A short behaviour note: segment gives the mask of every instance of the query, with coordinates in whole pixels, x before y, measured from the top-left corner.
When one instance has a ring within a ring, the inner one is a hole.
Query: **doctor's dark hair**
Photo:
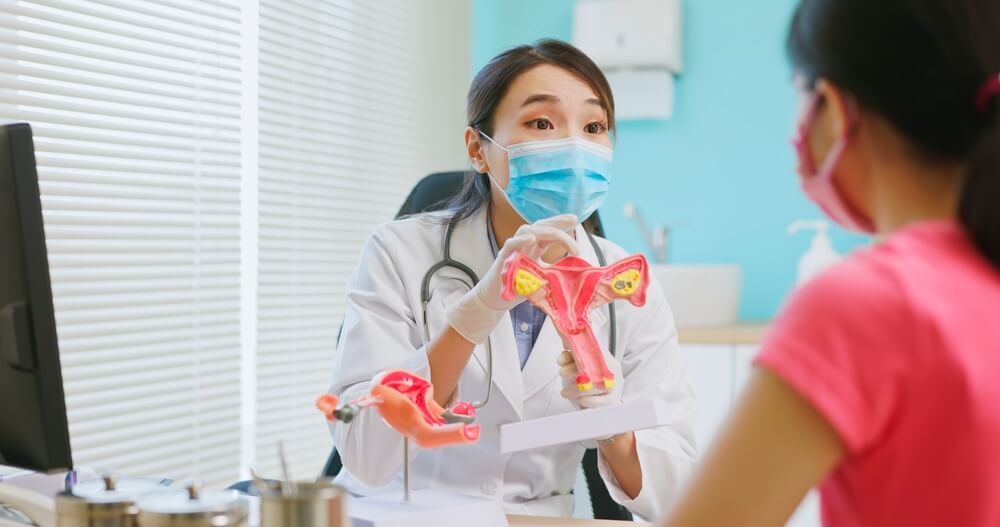
[[[610,86],[602,71],[585,53],[568,43],[553,39],[542,39],[531,45],[524,45],[512,48],[498,55],[479,71],[470,85],[467,104],[467,121],[469,126],[492,136],[493,132],[495,111],[511,85],[518,76],[535,67],[546,64],[559,67],[578,77],[593,90],[608,117],[608,129],[613,134],[615,129],[614,101]],[[448,208],[453,212],[450,222],[462,221],[490,203],[490,181],[486,174],[470,172],[459,194],[449,202]],[[593,233],[594,227],[589,219],[583,225]]]
[[[915,155],[927,162],[957,162],[968,167],[958,213],[964,228],[984,255],[1000,269],[1000,103],[997,98],[977,106],[977,95],[990,78],[1000,76],[1000,0],[803,0],[795,12],[786,43],[793,66],[811,87],[821,77],[850,93],[860,106],[879,113],[909,140]]]

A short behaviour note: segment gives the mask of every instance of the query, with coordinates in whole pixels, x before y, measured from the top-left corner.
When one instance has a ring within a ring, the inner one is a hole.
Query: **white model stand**
[[[351,499],[347,508],[352,527],[466,527],[473,524],[479,527],[507,527],[506,517],[501,502],[497,500],[487,500],[451,493],[445,493],[431,490],[427,491],[411,492],[409,468],[410,454],[408,438],[404,438],[404,454],[403,458],[404,478],[404,487],[402,495],[391,494]]]
[[[351,499],[347,505],[352,527],[470,527],[508,527],[502,504],[499,500],[487,500],[450,493],[431,491],[414,491],[410,501],[406,501],[398,494]]]
[[[508,454],[538,448],[587,440],[600,439],[619,434],[667,425],[671,422],[671,417],[667,404],[660,400],[646,400],[601,408],[589,409],[509,424],[501,427],[500,449],[502,454]]]

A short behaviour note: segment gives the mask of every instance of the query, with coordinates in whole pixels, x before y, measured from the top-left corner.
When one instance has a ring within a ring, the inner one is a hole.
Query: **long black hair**
[[[563,41],[552,39],[542,39],[531,45],[524,45],[512,48],[500,54],[481,69],[472,82],[468,95],[467,110],[468,126],[488,135],[493,135],[493,120],[496,109],[512,83],[519,75],[537,66],[547,64],[563,68],[583,80],[594,92],[607,115],[609,131],[615,132],[614,100],[609,83],[600,68],[585,54],[577,48]],[[466,176],[462,190],[448,203],[447,208],[452,212],[448,217],[449,222],[462,221],[491,203],[490,183],[488,175],[470,171]],[[596,213],[585,221],[583,226],[593,234],[602,235],[599,218]]]
[[[996,266],[1000,268],[1000,106],[995,97],[985,108],[976,106],[976,95],[989,79],[1000,75],[1000,0],[802,0],[794,16],[786,44],[795,69],[811,84],[823,77],[852,95],[860,105],[878,113],[909,139],[915,153],[929,162],[960,162],[968,167],[958,213],[962,224],[977,246]]]

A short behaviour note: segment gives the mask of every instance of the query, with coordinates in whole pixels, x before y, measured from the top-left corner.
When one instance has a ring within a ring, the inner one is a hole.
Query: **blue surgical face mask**
[[[504,147],[483,132],[479,133],[508,153],[509,183],[504,194],[512,206],[528,223],[563,214],[575,214],[581,223],[597,210],[604,201],[608,193],[612,152],[610,148],[577,137],[521,143]]]

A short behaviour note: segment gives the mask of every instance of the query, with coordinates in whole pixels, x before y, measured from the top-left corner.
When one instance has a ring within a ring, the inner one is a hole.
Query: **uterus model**
[[[496,501],[462,499],[453,497],[443,501],[440,497],[426,495],[419,506],[411,506],[410,457],[410,441],[425,449],[475,443],[480,439],[480,426],[475,423],[475,407],[470,403],[458,402],[446,410],[433,399],[433,385],[427,380],[405,370],[393,369],[376,375],[372,380],[367,394],[341,405],[337,396],[325,393],[316,400],[316,406],[326,417],[328,421],[350,423],[364,411],[371,409],[377,411],[387,425],[403,437],[403,494],[401,503],[393,496],[374,496],[367,498],[357,498],[351,503],[352,518],[356,516],[366,525],[437,525],[445,527],[468,526],[466,515],[471,509],[484,526],[499,527],[507,524],[502,507]]]
[[[580,373],[575,380],[580,391],[590,391],[596,382],[608,390],[614,387],[616,379],[606,362],[600,345],[593,331],[589,317],[591,311],[617,300],[626,300],[639,308],[645,304],[649,278],[649,266],[644,255],[635,255],[604,267],[595,267],[581,258],[574,256],[566,257],[552,264],[539,263],[520,253],[515,253],[506,260],[502,273],[502,297],[508,302],[521,295],[550,317],[557,331],[568,344]]]
[[[390,427],[422,448],[438,448],[452,445],[475,443],[480,437],[480,425],[473,424],[475,417],[475,409],[470,403],[460,402],[446,410],[434,401],[433,386],[429,381],[404,370],[389,370],[374,377],[368,394],[341,406],[337,397],[331,394],[324,394],[317,399],[316,405],[329,421],[352,422],[364,409],[375,409]]]

